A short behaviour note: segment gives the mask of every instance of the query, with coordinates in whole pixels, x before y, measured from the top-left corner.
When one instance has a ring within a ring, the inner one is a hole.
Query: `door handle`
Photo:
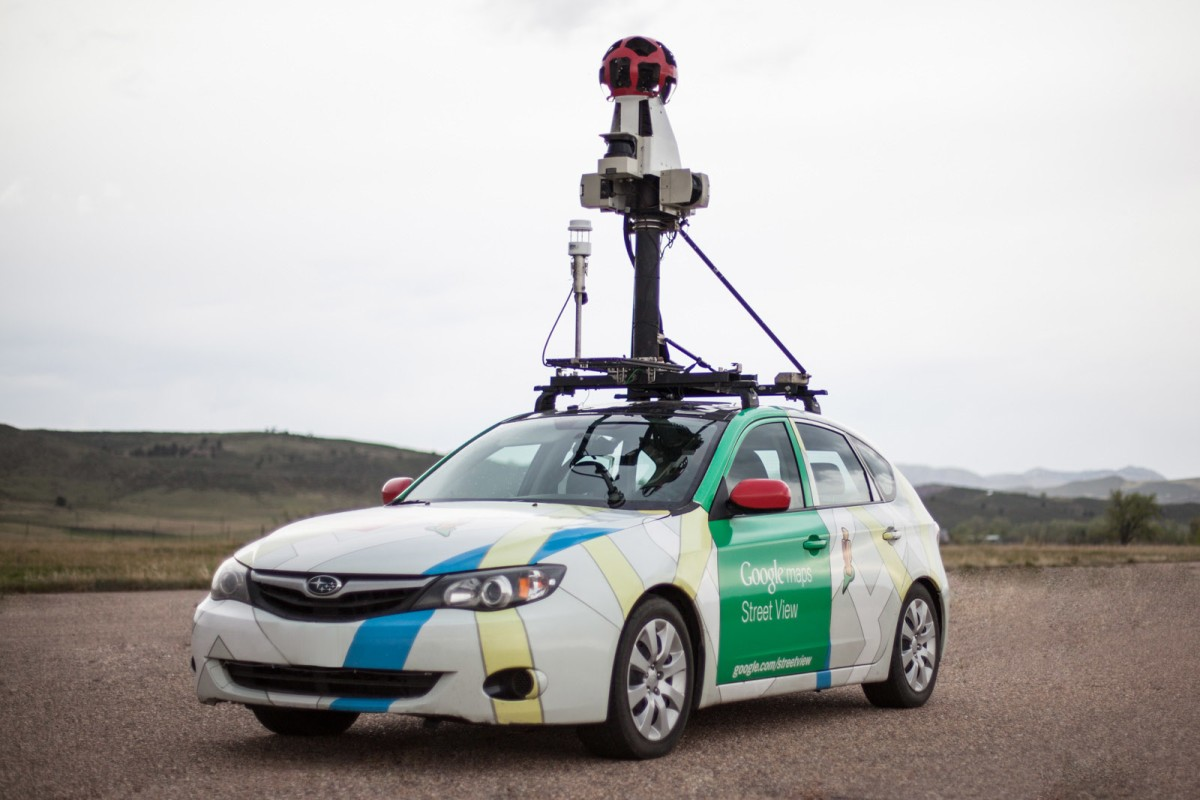
[[[808,537],[803,543],[803,548],[808,551],[814,553],[818,552],[829,544],[829,537],[823,537],[814,533]]]
[[[894,542],[901,538],[901,535],[894,526],[888,526],[885,530],[882,535],[883,540],[889,542]]]

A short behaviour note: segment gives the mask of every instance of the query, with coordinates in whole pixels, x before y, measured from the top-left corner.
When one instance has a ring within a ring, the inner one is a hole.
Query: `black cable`
[[[715,275],[776,345],[801,374],[808,374],[804,368],[777,336],[773,332],[698,246],[687,233],[683,226],[687,222],[683,222],[679,229],[679,233]]]
[[[662,261],[665,256],[667,251],[671,248],[675,241],[677,234],[676,232],[672,232],[667,235],[666,243],[662,247],[659,254],[660,262]]]
[[[546,353],[549,342],[553,335],[569,302],[574,293],[574,287],[571,288],[553,324],[544,344],[541,356],[542,362],[544,367],[548,367],[552,366],[546,361]]]

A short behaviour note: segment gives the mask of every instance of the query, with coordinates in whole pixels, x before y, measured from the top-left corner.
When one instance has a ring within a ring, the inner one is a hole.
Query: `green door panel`
[[[718,684],[826,669],[829,653],[831,594],[829,548],[833,543],[823,521],[815,510],[774,514],[749,515],[711,522],[711,531],[718,550],[720,594],[720,637],[716,680]]]

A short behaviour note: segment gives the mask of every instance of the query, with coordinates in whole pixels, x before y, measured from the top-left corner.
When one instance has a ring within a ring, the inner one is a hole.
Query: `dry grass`
[[[1200,545],[1166,545],[1136,544],[1126,546],[1116,545],[1068,545],[952,544],[941,546],[943,560],[948,570],[1006,567],[1104,566],[1131,563],[1150,563],[1192,561],[1200,561]]]
[[[300,494],[271,505],[224,503],[217,492],[209,496],[175,491],[172,502],[122,503],[122,507],[101,509],[54,508],[39,504],[10,501],[0,503],[0,593],[99,591],[205,588],[215,567],[244,543],[258,538],[296,518],[311,516],[339,508],[335,499],[317,494]]]
[[[62,592],[202,588],[208,585],[213,569],[245,540],[229,536],[196,536],[105,534],[75,534],[58,530],[31,526],[15,532],[10,525],[0,528],[0,593]]]

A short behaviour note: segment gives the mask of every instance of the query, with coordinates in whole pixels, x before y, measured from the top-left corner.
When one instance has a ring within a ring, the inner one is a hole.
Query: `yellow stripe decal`
[[[548,529],[544,522],[538,521],[520,526],[506,534],[492,546],[480,563],[479,569],[487,569],[497,567],[528,564],[532,557],[550,536],[552,529]]]
[[[679,521],[680,527],[680,550],[674,584],[683,588],[692,599],[697,596],[702,577],[706,568],[713,545],[708,526],[708,517],[703,509],[697,509],[682,516]]]
[[[644,586],[640,577],[624,555],[609,537],[600,537],[586,542],[583,546],[590,554],[601,570],[614,593],[621,607],[623,617],[627,618],[633,606],[644,591]]]
[[[866,526],[886,568],[893,581],[902,601],[905,596],[912,582],[907,568],[891,544],[882,541],[884,526],[864,509],[860,507],[852,507],[848,509],[862,524]]]
[[[512,668],[533,668],[533,660],[526,630],[517,610],[513,608],[494,612],[476,612],[475,616],[484,660],[485,674],[490,675],[500,670]],[[540,724],[543,720],[541,704],[538,698],[516,701],[492,700],[497,723],[504,724]]]
[[[500,538],[480,562],[479,569],[529,564],[532,558],[552,534],[562,528],[564,519],[580,519],[592,516],[595,512],[584,507],[567,507],[558,509],[553,515],[548,514],[517,526]]]

